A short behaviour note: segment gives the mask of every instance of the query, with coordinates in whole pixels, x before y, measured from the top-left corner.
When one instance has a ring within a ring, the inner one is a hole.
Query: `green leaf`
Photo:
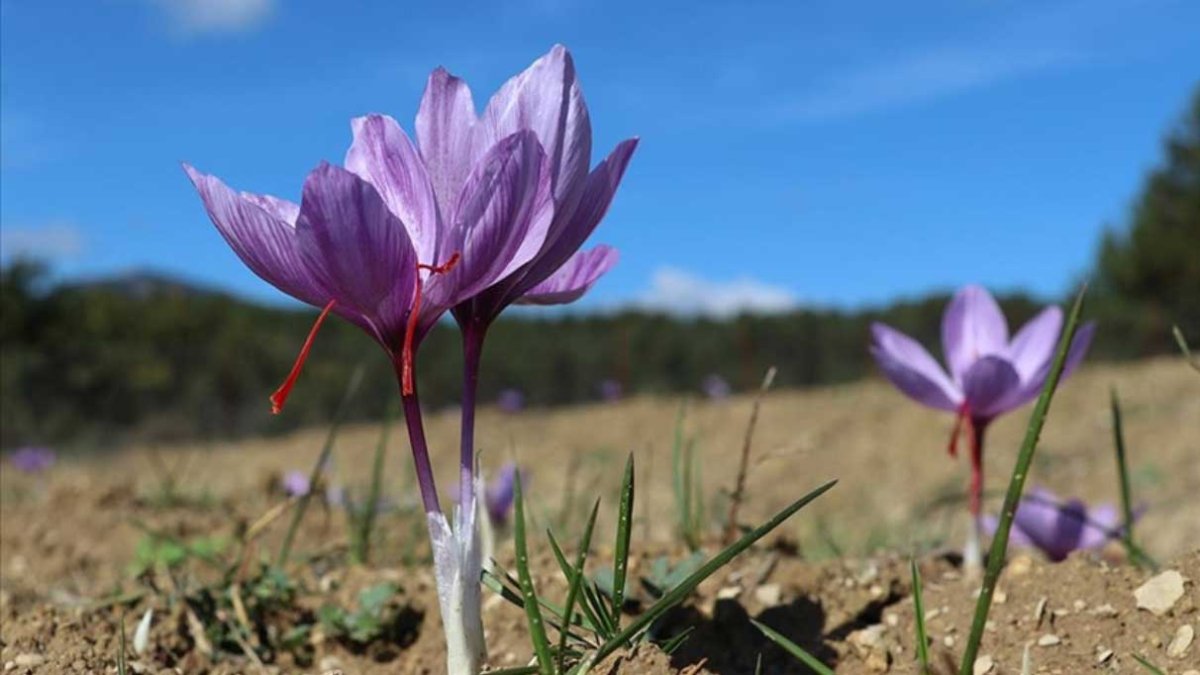
[[[568,575],[569,589],[563,612],[564,622],[569,626],[572,622],[574,609],[584,578],[584,569],[597,516],[600,503],[599,497],[595,502],[579,544],[575,565]],[[558,660],[558,668],[560,672],[564,670],[568,631],[564,629],[560,634]]]
[[[1166,673],[1150,662],[1144,657],[1138,654],[1134,653],[1130,655],[1146,670],[1154,675],[1164,675]]]
[[[517,569],[531,639],[541,675],[554,675],[554,665],[540,609],[539,603],[528,564],[528,552],[526,536],[525,510],[520,472],[516,472],[514,483],[514,500],[515,504],[514,533]]]
[[[589,660],[597,662],[629,642],[668,610],[683,601],[702,582],[754,543],[773,530],[795,513],[833,487],[838,482],[834,480],[826,483],[791,504],[762,525],[748,532],[735,542],[716,555],[680,584],[672,589],[621,632],[606,641]]]
[[[619,628],[624,600],[633,517],[634,495],[634,460],[631,453],[627,459],[621,491],[617,533],[614,556],[612,606],[612,622],[615,628]]]
[[[914,614],[914,620],[916,628],[917,650],[918,661],[922,675],[929,674],[928,639],[924,618],[924,610],[921,578],[915,557],[910,560],[913,592]]]
[[[776,631],[754,619],[750,619],[751,623],[756,627],[769,639],[802,662],[819,675],[835,675],[833,671],[817,658]]]

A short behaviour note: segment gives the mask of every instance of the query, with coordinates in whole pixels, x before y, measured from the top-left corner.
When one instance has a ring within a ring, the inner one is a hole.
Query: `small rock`
[[[1158,616],[1167,613],[1184,594],[1184,583],[1182,575],[1177,570],[1168,570],[1153,577],[1134,591],[1138,609],[1145,609]]]
[[[737,586],[726,586],[719,589],[716,595],[717,600],[732,600],[738,598],[741,592],[741,588]]]
[[[943,644],[948,648],[952,648],[955,643],[955,637],[952,635],[946,635],[943,640]]]
[[[1118,611],[1110,604],[1106,603],[1105,604],[1092,608],[1089,613],[1096,616],[1107,617],[1114,617],[1118,615]]]
[[[1073,607],[1076,612],[1080,612],[1084,610],[1087,606],[1085,601],[1077,599],[1073,602]]]
[[[1007,596],[1006,593],[1000,590],[996,590],[993,597],[993,603],[999,605],[1005,604],[1007,600]]]
[[[1045,647],[1054,646],[1061,643],[1061,638],[1054,634],[1045,634],[1039,638],[1037,642],[1038,646]]]
[[[17,655],[13,661],[16,667],[35,667],[41,665],[45,662],[45,657],[39,654],[33,653],[24,653]]]
[[[1195,631],[1190,624],[1184,624],[1179,627],[1167,648],[1167,653],[1168,657],[1177,659],[1183,657],[1194,640],[1195,635]]]
[[[17,667],[14,661],[10,660],[6,661],[3,668],[5,672],[9,671]]]
[[[1033,618],[1037,626],[1040,627],[1043,619],[1047,603],[1047,598],[1042,597],[1036,605],[1033,614]]]
[[[894,627],[898,626],[899,622],[899,616],[893,613],[887,613],[884,618],[886,624],[890,627]]]
[[[1103,664],[1110,660],[1114,655],[1114,651],[1110,649],[1103,649],[1097,653],[1097,664]]]
[[[989,655],[983,655],[976,659],[973,665],[973,675],[985,675],[993,670],[995,666],[993,658]]]
[[[342,664],[338,658],[334,656],[325,656],[319,661],[318,668],[324,673],[331,671],[337,671],[342,668]]]
[[[780,585],[775,583],[771,583],[756,587],[754,594],[759,603],[768,607],[772,607],[780,605],[782,601],[782,591]]]
[[[890,667],[890,658],[886,650],[877,650],[870,653],[865,660],[866,667],[870,672],[881,673],[885,673],[889,671]]]
[[[866,628],[852,632],[847,636],[847,640],[853,645],[866,651],[874,650],[883,646],[883,637],[886,630],[885,626],[881,624],[876,624]]]
[[[1022,554],[1014,557],[1008,564],[1006,570],[1006,574],[1010,576],[1018,576],[1026,574],[1032,569],[1033,561],[1030,556]]]

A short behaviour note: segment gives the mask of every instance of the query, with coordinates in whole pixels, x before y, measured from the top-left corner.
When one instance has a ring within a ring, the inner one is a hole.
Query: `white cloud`
[[[838,74],[811,92],[777,109],[776,115],[790,119],[823,120],[848,117],[925,102],[1072,63],[1080,58],[1078,54],[1064,50],[1024,50],[961,48],[946,48],[914,54],[898,60]]]
[[[165,12],[174,30],[186,35],[238,33],[251,31],[264,25],[276,11],[276,0],[150,0]]]
[[[718,318],[732,316],[741,313],[777,313],[791,310],[797,307],[799,300],[793,293],[785,288],[744,277],[728,281],[710,281],[676,268],[666,267],[657,270],[653,276],[650,289],[635,302],[638,307],[675,314],[712,316]]]
[[[29,257],[39,259],[60,259],[77,257],[84,251],[86,244],[85,238],[81,230],[72,223],[64,221],[53,221],[37,227],[19,226],[0,226],[0,256],[6,259],[21,257]]]

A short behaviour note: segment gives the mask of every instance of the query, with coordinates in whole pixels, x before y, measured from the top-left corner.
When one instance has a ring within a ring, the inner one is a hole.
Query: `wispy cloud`
[[[1082,59],[1082,55],[1071,50],[1047,48],[1029,49],[941,48],[911,55],[897,60],[839,73],[801,97],[776,108],[775,116],[791,120],[808,120],[817,121],[848,117],[922,103],[1027,75],[1069,65]]]
[[[742,313],[777,313],[794,309],[799,303],[798,298],[789,290],[750,278],[740,278],[729,281],[717,281],[707,280],[680,269],[665,266],[654,273],[650,287],[634,304],[640,308],[682,315],[700,315],[716,317],[727,317]]]
[[[0,226],[0,255],[6,259],[25,257],[46,260],[57,260],[74,258],[83,253],[86,247],[85,237],[78,226],[68,221],[52,221],[40,226]]]
[[[173,30],[182,35],[190,36],[212,34],[244,33],[260,28],[273,16],[277,8],[276,0],[149,0],[152,4],[164,12]]]

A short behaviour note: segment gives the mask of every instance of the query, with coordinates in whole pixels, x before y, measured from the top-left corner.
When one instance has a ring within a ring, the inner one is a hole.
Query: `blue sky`
[[[594,239],[619,246],[623,261],[584,301],[592,309],[637,302],[715,312],[814,303],[857,306],[978,281],[999,290],[1060,294],[1086,269],[1105,224],[1122,222],[1142,175],[1160,159],[1160,141],[1200,81],[1200,3],[1184,0],[848,2],[630,2],[607,0],[519,0],[475,3],[329,2],[286,0],[99,0],[88,2],[0,2],[1,229],[4,256],[27,251],[47,256],[63,276],[95,276],[151,267],[264,300],[279,301],[280,295],[243,268],[211,226],[177,163],[184,159],[240,188],[297,198],[304,174],[322,159],[340,162],[349,143],[349,118],[371,111],[390,113],[409,129],[429,69],[441,64],[470,81],[477,104],[556,41],[574,52],[596,132],[595,161],[622,137],[643,139],[613,208]]]

